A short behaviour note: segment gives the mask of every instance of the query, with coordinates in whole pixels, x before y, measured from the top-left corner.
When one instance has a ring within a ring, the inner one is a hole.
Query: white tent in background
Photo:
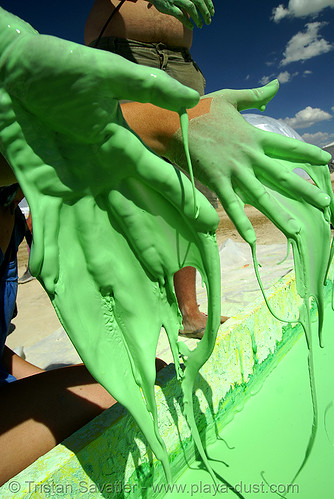
[[[331,143],[323,147],[324,150],[328,152],[332,155],[332,158],[329,164],[330,171],[333,172],[334,172],[334,142]]]
[[[331,143],[323,147],[323,149],[329,152],[330,152],[330,154],[334,155],[334,142]]]

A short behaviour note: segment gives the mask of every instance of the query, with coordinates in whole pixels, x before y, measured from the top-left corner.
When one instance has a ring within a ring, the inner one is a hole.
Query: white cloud
[[[265,85],[271,81],[273,79],[269,76],[264,76],[259,80],[259,84],[261,85]]]
[[[298,72],[296,72],[292,74],[287,71],[283,71],[285,72],[281,72],[277,77],[278,81],[282,84],[289,82],[294,77],[298,75]]]
[[[303,73],[303,77],[306,77],[312,74],[313,72],[309,70],[305,70]]]
[[[271,66],[275,65],[276,64],[275,61],[269,61],[265,62],[266,66],[270,67]]]
[[[327,23],[314,22],[306,24],[306,31],[302,32],[299,32],[290,39],[283,54],[284,57],[280,64],[283,66],[296,61],[304,61],[319,55],[333,50],[334,46],[319,35],[319,30]]]
[[[272,14],[272,18],[276,23],[280,22],[283,18],[288,16],[290,14],[289,9],[290,8],[286,9],[283,4],[280,4],[279,6],[273,9]]]
[[[328,144],[332,141],[334,140],[334,133],[320,132],[318,132],[313,134],[309,133],[302,134],[302,138],[307,142],[318,146],[319,147],[323,147]]]
[[[293,78],[299,74],[298,72],[292,73],[287,72],[289,71],[284,71],[278,74],[274,73],[270,74],[272,75],[267,76],[263,76],[259,81],[260,85],[265,85],[274,79],[277,78],[281,85],[282,84],[286,83],[292,80],[292,78]]]
[[[332,118],[331,114],[318,108],[312,108],[311,106],[307,106],[306,108],[296,113],[296,115],[292,118],[287,117],[281,120],[282,121],[290,126],[295,129],[306,128],[311,126],[316,123],[323,121],[328,120]]]
[[[286,83],[291,80],[291,74],[287,71],[283,71],[285,72],[281,72],[277,77],[278,80],[281,84]]]
[[[286,9],[282,3],[277,7],[273,9],[272,14],[273,14],[272,18],[276,23],[280,22],[283,18],[288,17],[305,17],[310,15],[314,16],[321,12],[324,8],[329,7],[334,8],[334,0],[290,0],[287,8]]]

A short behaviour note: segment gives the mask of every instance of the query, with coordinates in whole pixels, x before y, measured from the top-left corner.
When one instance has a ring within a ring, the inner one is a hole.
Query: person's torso
[[[118,12],[114,15],[103,34],[103,36],[111,36],[130,39],[145,42],[161,42],[173,47],[182,47],[190,49],[192,41],[192,31],[184,26],[182,23],[172,16],[160,13],[153,5],[144,0],[126,0]],[[87,45],[98,38],[103,27],[114,8],[119,4],[119,0],[95,0],[94,4],[86,22],[85,31],[85,44]]]

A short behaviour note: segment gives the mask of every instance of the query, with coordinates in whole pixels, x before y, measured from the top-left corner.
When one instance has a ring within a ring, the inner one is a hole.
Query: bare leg
[[[90,374],[83,364],[35,374],[41,370],[19,358],[12,360],[11,356],[18,357],[7,348],[6,357],[16,369],[15,375],[27,376],[27,373],[34,374],[4,386],[0,387],[0,397],[3,409],[0,413],[0,455],[4,458],[0,459],[0,486],[8,480],[91,420],[106,409],[114,405],[116,401]],[[167,365],[162,359],[156,358],[156,368],[157,372]]]
[[[2,357],[1,362],[5,369],[14,376],[17,380],[37,374],[44,372],[44,370],[28,362],[20,357],[5,345],[4,348]]]
[[[0,396],[3,409],[0,413],[0,453],[3,457],[0,461],[0,485],[25,468],[60,442],[87,423],[104,410],[116,403],[115,399],[100,385],[96,382],[83,365],[79,365],[41,373],[9,384],[0,388]]]
[[[175,291],[181,313],[182,313],[184,330],[181,333],[190,337],[200,338],[203,336],[205,329],[207,320],[207,316],[199,310],[196,297],[196,269],[192,267],[185,267],[174,274],[174,283]],[[229,317],[221,316],[221,323],[225,322]]]

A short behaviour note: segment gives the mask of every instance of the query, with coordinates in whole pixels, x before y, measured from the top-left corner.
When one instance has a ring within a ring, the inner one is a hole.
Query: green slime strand
[[[189,144],[195,177],[216,192],[223,206],[241,235],[251,246],[256,275],[265,300],[268,304],[260,278],[256,256],[256,239],[254,231],[244,212],[244,203],[253,205],[275,224],[286,236],[288,243],[292,245],[295,265],[297,291],[302,299],[298,320],[304,329],[309,352],[308,368],[313,408],[313,418],[312,431],[303,462],[297,474],[302,470],[312,449],[318,424],[318,411],[314,377],[310,309],[311,298],[315,301],[318,311],[318,335],[320,345],[324,313],[324,303],[323,290],[333,253],[329,220],[333,219],[334,203],[328,167],[329,155],[314,146],[276,134],[257,129],[245,121],[239,111],[256,107],[264,111],[266,103],[277,93],[278,85],[275,81],[261,88],[250,90],[223,90],[202,98],[212,97],[210,110],[207,114],[190,120],[189,129]],[[181,146],[181,132],[177,130],[166,157],[186,170],[187,165]],[[293,170],[298,167],[303,168],[315,182],[315,186],[296,175]]]
[[[216,318],[220,316],[221,311],[220,306],[212,311],[208,318],[205,334],[201,342],[198,343],[195,349],[191,352],[183,342],[179,342],[179,351],[183,358],[185,366],[185,370],[181,385],[184,398],[184,413],[188,423],[193,438],[203,462],[215,483],[217,483],[215,474],[210,464],[204,449],[196,423],[194,415],[193,398],[193,390],[196,377],[200,369],[209,358],[213,350],[216,339],[216,334],[211,334],[217,329],[217,324],[212,323],[212,317]],[[186,109],[179,112],[181,130],[186,160],[192,186],[194,213],[194,219],[199,218],[199,206],[197,202],[196,190],[194,180],[192,165],[190,156],[188,140],[189,120]],[[214,303],[218,305],[216,299],[219,295],[219,304],[220,302],[220,284],[215,277],[221,272],[217,265],[215,269],[216,275],[212,275],[212,282],[215,283],[215,288],[211,287],[211,294],[213,291],[215,298]],[[207,290],[209,291],[208,283],[205,282]]]
[[[38,277],[48,294],[60,320],[83,361],[94,377],[122,404],[131,412],[165,470],[167,480],[171,479],[167,451],[157,429],[157,410],[154,393],[156,348],[162,325],[166,330],[179,377],[183,376],[179,362],[177,342],[181,319],[173,286],[173,274],[184,266],[194,266],[200,271],[207,286],[208,302],[208,321],[203,341],[187,361],[184,382],[189,384],[197,368],[206,361],[212,350],[220,323],[220,265],[215,233],[219,217],[203,195],[197,194],[198,218],[194,220],[192,184],[172,166],[153,154],[127,126],[118,104],[119,98],[148,102],[175,111],[198,102],[198,93],[183,86],[160,71],[133,64],[118,56],[39,34],[23,21],[0,9],[0,102],[0,142],[3,153],[12,167],[29,203],[34,229],[34,240],[29,263],[32,274]],[[192,417],[188,408],[187,416],[191,426]],[[201,441],[196,439],[202,454]]]
[[[192,165],[190,156],[188,138],[189,124],[189,120],[186,109],[180,112],[180,121],[182,137],[184,145],[184,149],[187,163],[188,170],[190,175],[190,179],[192,184],[193,193],[194,207],[194,218],[198,218],[199,212],[199,208],[197,204],[196,194],[196,190],[194,178]]]

